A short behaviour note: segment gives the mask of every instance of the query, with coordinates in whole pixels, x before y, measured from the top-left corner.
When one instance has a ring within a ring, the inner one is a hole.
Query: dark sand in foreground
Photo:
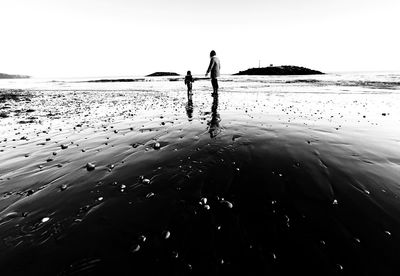
[[[185,92],[155,93],[151,92],[113,91],[16,91],[18,98],[6,98],[1,102],[0,161],[0,267],[1,275],[98,275],[105,272],[116,275],[285,275],[289,274],[350,275],[398,275],[400,250],[400,208],[399,193],[400,166],[398,94],[238,93],[221,92],[218,99],[206,92],[196,92],[191,103],[187,101]],[[87,163],[94,164],[95,170],[87,169]]]

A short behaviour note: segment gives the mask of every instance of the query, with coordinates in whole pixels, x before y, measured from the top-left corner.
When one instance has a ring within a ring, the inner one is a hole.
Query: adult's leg
[[[211,80],[213,88],[213,92],[216,93],[218,93],[218,88],[219,88],[218,84],[218,80],[215,78],[211,79]]]

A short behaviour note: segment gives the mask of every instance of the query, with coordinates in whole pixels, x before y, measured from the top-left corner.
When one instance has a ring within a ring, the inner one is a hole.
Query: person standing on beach
[[[191,74],[191,71],[187,71],[187,76],[186,74],[185,79],[184,81],[187,86],[187,91],[188,99],[191,99],[192,93],[192,84],[194,81],[194,80]]]
[[[210,62],[209,66],[205,75],[206,77],[210,72],[211,81],[213,88],[213,94],[217,94],[219,86],[218,85],[218,81],[217,79],[220,75],[220,62],[218,58],[216,57],[216,53],[213,49],[210,53]]]

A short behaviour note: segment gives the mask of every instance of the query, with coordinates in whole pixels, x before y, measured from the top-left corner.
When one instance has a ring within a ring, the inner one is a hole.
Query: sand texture
[[[227,80],[221,80],[219,97],[211,97],[211,84],[207,81],[194,82],[192,101],[187,100],[183,83],[167,82],[155,89],[107,90],[68,89],[64,90],[4,89],[0,91],[0,266],[2,275],[99,275],[106,272],[115,275],[252,275],[388,275],[399,275],[398,261],[400,250],[400,126],[400,95],[396,91],[368,93],[361,89],[356,93],[317,92],[322,88],[311,81],[309,92],[269,91],[269,86],[258,80],[244,88]]]

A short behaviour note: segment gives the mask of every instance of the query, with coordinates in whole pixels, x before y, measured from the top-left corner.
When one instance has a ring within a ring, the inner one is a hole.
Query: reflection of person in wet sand
[[[220,117],[220,116],[218,113],[218,95],[217,93],[213,93],[213,101],[211,111],[211,119],[208,124],[209,126],[210,139],[215,137],[221,132],[221,128],[219,124],[221,120]]]
[[[192,121],[193,111],[193,103],[191,95],[188,95],[188,101],[185,107],[186,109],[186,111],[188,118],[189,121]]]
[[[192,88],[192,84],[194,81],[194,80],[191,74],[191,71],[187,71],[187,74],[184,81],[187,86],[187,93],[188,101],[185,107],[189,122],[190,121],[192,121],[193,110],[193,106],[192,95],[193,95]]]

